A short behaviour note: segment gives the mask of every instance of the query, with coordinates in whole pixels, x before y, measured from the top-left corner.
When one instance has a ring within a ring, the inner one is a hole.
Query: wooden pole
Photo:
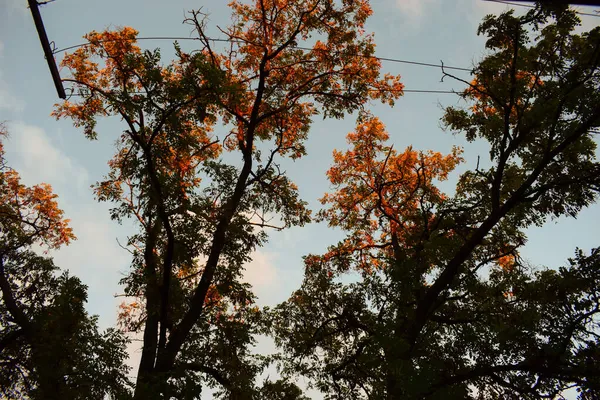
[[[52,78],[59,98],[66,99],[66,95],[54,57],[43,23],[39,10],[39,6],[36,0],[28,0],[29,7],[38,33],[39,37]]]

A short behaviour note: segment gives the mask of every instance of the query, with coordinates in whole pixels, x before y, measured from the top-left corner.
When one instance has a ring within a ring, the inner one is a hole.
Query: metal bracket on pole
[[[43,23],[39,9],[39,5],[37,0],[28,0],[29,7],[38,33],[39,37],[52,78],[59,98],[66,99],[66,95],[54,57]]]

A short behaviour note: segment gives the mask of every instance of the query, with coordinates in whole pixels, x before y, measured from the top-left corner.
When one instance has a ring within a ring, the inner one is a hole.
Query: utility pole
[[[39,9],[39,3],[35,0],[28,0],[29,6],[45,56],[59,98],[66,99],[66,95],[54,57],[44,26]]]

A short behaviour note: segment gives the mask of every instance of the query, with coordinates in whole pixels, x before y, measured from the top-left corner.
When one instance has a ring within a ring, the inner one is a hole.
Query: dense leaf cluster
[[[593,134],[600,124],[600,29],[577,35],[572,33],[578,21],[573,12],[562,8],[539,7],[519,18],[511,12],[485,18],[478,33],[488,35],[486,46],[490,52],[474,69],[475,78],[463,93],[468,108],[447,108],[443,120],[448,128],[472,141],[483,140],[489,142],[491,167],[467,171],[459,177],[455,196],[445,196],[432,191],[432,180],[445,178],[433,155],[406,150],[416,161],[399,160],[392,148],[383,144],[388,138],[380,124],[359,125],[348,137],[352,148],[344,154],[336,153],[329,177],[337,190],[322,199],[329,207],[320,214],[332,226],[342,227],[349,236],[322,256],[307,256],[303,286],[285,303],[272,310],[272,329],[283,349],[282,364],[284,373],[306,375],[330,399],[513,398],[553,398],[569,387],[576,386],[584,398],[595,398],[600,391],[599,336],[600,289],[598,249],[587,255],[579,250],[569,265],[557,271],[530,267],[518,254],[526,240],[525,229],[533,224],[540,225],[549,217],[573,216],[597,199],[600,177]],[[360,274],[357,283],[345,284],[339,278],[350,271]],[[457,160],[447,155],[444,168],[452,169]],[[446,78],[458,78],[444,72]]]
[[[85,398],[198,399],[206,386],[215,390],[217,398],[233,400],[307,400],[296,382],[303,377],[328,399],[441,399],[552,398],[575,386],[583,399],[595,399],[600,391],[600,250],[578,251],[568,265],[557,270],[534,267],[520,257],[528,228],[559,216],[574,216],[597,200],[600,178],[594,136],[600,125],[600,28],[576,35],[577,14],[563,6],[537,6],[522,17],[510,12],[484,18],[478,33],[487,36],[487,53],[461,95],[467,106],[446,108],[443,121],[449,131],[489,144],[489,165],[461,173],[453,196],[443,193],[439,186],[463,160],[461,148],[446,154],[393,148],[383,124],[365,108],[371,99],[392,105],[404,89],[397,76],[382,74],[372,37],[363,28],[372,11],[367,0],[254,0],[248,4],[232,1],[233,23],[223,31],[230,41],[229,51],[217,51],[207,36],[203,13],[193,11],[186,21],[195,29],[201,48],[187,54],[176,44],[176,60],[164,66],[159,51],[141,51],[133,28],[88,33],[87,44],[62,60],[81,98],[56,105],[54,117],[70,119],[94,140],[98,118],[116,116],[124,122],[107,175],[93,187],[98,200],[112,203],[111,217],[117,221],[134,220],[138,231],[126,243],[132,257],[130,272],[122,281],[127,299],[120,307],[120,329],[141,336],[143,345],[135,384],[127,379],[125,340],[120,330],[98,332],[96,320],[85,312],[86,289],[77,278],[58,273],[51,259],[33,252],[36,244],[55,249],[75,238],[48,185],[25,187],[0,156],[0,220],[3,232],[0,247],[0,384],[5,398],[76,399]],[[311,222],[311,211],[279,164],[283,158],[297,159],[307,154],[304,145],[314,116],[341,118],[355,111],[359,116],[356,130],[348,135],[349,150],[335,152],[327,175],[333,186],[316,218],[346,232],[346,237],[323,254],[305,256],[305,279],[287,301],[273,308],[258,309],[251,286],[241,278],[253,251],[266,243],[268,229],[281,230]],[[274,355],[255,354],[253,347],[259,334],[272,335],[281,351]],[[279,367],[280,379],[260,378],[273,365]],[[444,79],[462,80],[443,70]],[[217,126],[225,127],[227,133],[219,138]]]
[[[127,357],[126,348],[127,341],[120,331],[114,329],[98,332],[97,317],[90,317],[84,309],[88,289],[75,277],[70,276],[67,272],[57,275],[58,269],[51,258],[35,253],[36,246],[55,248],[68,243],[74,236],[57,203],[49,185],[25,186],[20,182],[19,175],[5,163],[3,146],[0,140],[0,290],[2,294],[0,305],[0,396],[9,399],[25,398],[38,399],[84,399],[125,398],[129,395],[130,383],[127,376],[128,368],[123,364]],[[0,139],[7,134],[2,126]]]

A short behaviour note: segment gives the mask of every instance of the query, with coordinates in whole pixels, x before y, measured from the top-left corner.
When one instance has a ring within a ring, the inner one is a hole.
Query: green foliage
[[[446,157],[434,152],[394,151],[382,124],[363,108],[371,98],[390,104],[403,93],[399,77],[381,74],[372,37],[362,30],[371,10],[367,0],[256,1],[249,5],[232,1],[233,24],[222,32],[231,40],[230,52],[218,53],[211,46],[201,12],[192,12],[186,22],[194,26],[201,48],[188,54],[175,42],[176,60],[165,66],[158,51],[142,51],[135,42],[137,32],[131,28],[85,35],[89,43],[63,59],[72,76],[65,81],[84,91],[78,101],[58,104],[54,116],[71,118],[90,140],[97,138],[97,119],[116,115],[125,123],[106,177],[94,186],[98,200],[114,203],[110,216],[118,222],[133,218],[139,230],[127,240],[132,256],[131,271],[121,282],[128,297],[119,315],[122,329],[143,335],[143,348],[134,393],[130,393],[124,364],[126,342],[119,330],[98,331],[96,318],[85,313],[86,287],[77,279],[57,272],[52,260],[31,251],[37,243],[54,249],[74,238],[48,186],[25,187],[0,158],[2,244],[0,248],[0,381],[5,397],[70,398],[198,399],[206,386],[215,390],[217,398],[232,400],[307,400],[295,382],[303,375],[329,399],[440,399],[551,398],[573,385],[585,399],[600,392],[600,250],[579,251],[568,266],[555,270],[529,267],[518,255],[526,240],[525,229],[559,216],[574,216],[597,199],[600,177],[593,134],[600,125],[600,28],[574,35],[578,20],[574,12],[561,6],[537,6],[521,18],[510,12],[485,18],[478,31],[487,36],[488,55],[474,68],[475,78],[462,94],[467,108],[448,107],[442,120],[449,130],[489,144],[491,167],[462,173],[454,197],[445,196],[436,186],[462,161],[459,148]],[[351,150],[334,153],[334,165],[327,174],[336,190],[321,200],[330,206],[317,217],[347,232],[347,237],[322,256],[307,255],[304,282],[289,300],[273,309],[259,310],[251,286],[242,280],[244,266],[268,239],[267,231],[310,223],[311,212],[277,162],[280,157],[301,158],[314,116],[340,118],[357,110],[362,114],[356,131],[348,135]],[[273,357],[253,354],[257,334],[271,333],[283,352]],[[275,360],[283,378],[260,382],[258,377]],[[220,121],[231,131],[219,139],[212,128]],[[313,35],[320,37],[310,49],[296,47]],[[224,151],[236,154],[241,162],[231,163]],[[444,70],[444,79],[459,79]],[[346,273],[357,279],[347,284]]]
[[[75,238],[57,203],[49,185],[26,186],[20,183],[19,175],[5,163],[2,140],[5,133],[0,126],[0,290],[2,297],[0,304],[0,397],[8,399],[104,399],[108,396],[115,399],[129,398],[130,383],[127,377],[128,368],[124,365],[127,341],[120,331],[112,329],[99,333],[96,317],[90,317],[84,308],[87,297],[87,288],[81,281],[65,272],[57,276],[58,269],[51,258],[37,254],[33,248],[57,248]]]
[[[84,308],[87,297],[87,289],[77,278],[69,276],[66,272],[56,276],[57,269],[51,258],[38,255],[25,246],[17,249],[0,246],[1,282],[4,302],[0,302],[0,384],[2,396],[8,399],[104,399],[107,395],[114,399],[128,398],[130,383],[127,377],[128,368],[123,365],[127,357],[126,348],[127,341],[121,333],[113,329],[99,332],[96,317],[90,317]]]
[[[518,255],[526,240],[524,229],[534,224],[541,225],[550,217],[573,216],[596,200],[600,186],[600,166],[595,158],[596,144],[592,136],[600,125],[600,28],[581,34],[572,33],[578,21],[574,12],[563,7],[538,6],[521,18],[510,12],[485,18],[478,32],[488,37],[486,45],[490,52],[475,68],[475,77],[463,94],[469,108],[448,108],[443,119],[449,130],[466,135],[467,141],[482,140],[489,142],[492,167],[462,173],[454,197],[411,196],[429,191],[425,177],[435,176],[435,166],[422,162],[419,168],[404,163],[404,174],[392,172],[400,166],[387,146],[362,148],[361,126],[349,136],[352,147],[346,155],[334,154],[335,164],[328,174],[337,191],[323,199],[332,206],[320,213],[331,225],[344,227],[349,237],[323,256],[307,256],[304,282],[288,301],[268,312],[269,326],[283,352],[279,363],[284,376],[305,376],[329,399],[440,399],[553,398],[568,387],[576,386],[584,398],[595,398],[599,392],[600,264],[598,248],[587,255],[580,250],[568,266],[555,270],[529,267]],[[356,283],[343,283],[346,272],[360,274]],[[408,190],[409,198],[397,195]],[[445,78],[458,78],[444,71]]]
[[[309,398],[303,395],[301,390],[296,385],[281,379],[275,381],[265,381],[259,395],[261,399],[282,400],[309,400]]]
[[[56,268],[50,259],[38,256],[30,251],[14,257],[5,257],[5,273],[9,276],[14,295],[24,313],[31,322],[31,327],[25,329],[16,324],[10,313],[4,305],[0,305],[0,339],[2,343],[0,355],[0,384],[4,398],[11,399],[29,398],[34,399],[104,399],[108,396],[115,399],[125,399],[129,397],[130,383],[127,376],[128,368],[123,365],[127,357],[126,347],[127,341],[121,333],[113,329],[99,332],[96,317],[90,317],[85,311],[83,306],[87,300],[86,287],[77,279],[65,273],[55,277]]]
[[[111,215],[117,222],[130,217],[138,223],[139,231],[127,240],[133,256],[131,272],[122,282],[131,300],[122,305],[120,320],[125,328],[145,335],[134,398],[198,398],[203,385],[218,388],[218,398],[252,399],[264,392],[299,397],[292,386],[282,381],[262,388],[255,379],[269,361],[250,352],[256,336],[262,328],[262,314],[255,305],[250,285],[241,282],[245,263],[251,260],[252,252],[267,241],[266,229],[280,230],[310,222],[310,211],[298,195],[298,189],[278,166],[280,157],[296,159],[306,154],[304,145],[314,115],[337,118],[363,109],[371,98],[390,104],[403,93],[399,77],[380,74],[381,62],[372,57],[375,48],[372,37],[363,30],[365,21],[372,12],[367,0],[293,1],[230,2],[233,23],[222,32],[231,40],[230,50],[219,53],[206,35],[204,14],[193,10],[186,20],[195,30],[201,47],[188,55],[175,43],[176,60],[168,65],[161,64],[159,52],[142,51],[135,42],[137,32],[131,28],[86,34],[89,43],[63,59],[72,76],[66,80],[85,93],[78,101],[59,104],[53,114],[58,118],[69,117],[90,139],[96,138],[96,119],[106,116],[119,116],[125,124],[106,178],[95,186],[98,199],[114,203]],[[212,129],[218,121],[231,131],[219,139]],[[322,38],[307,50],[296,47],[316,35]],[[222,152],[234,152],[242,163],[232,163]]]

